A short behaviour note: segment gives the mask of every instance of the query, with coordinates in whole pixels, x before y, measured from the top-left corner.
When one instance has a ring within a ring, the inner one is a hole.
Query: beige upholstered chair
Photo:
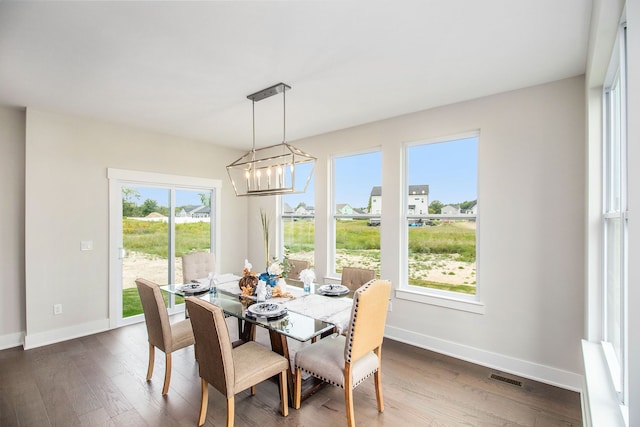
[[[297,410],[300,406],[302,370],[324,381],[344,389],[347,421],[349,427],[355,426],[353,399],[353,389],[370,376],[374,375],[377,404],[381,413],[384,409],[381,380],[381,350],[391,285],[390,281],[380,280],[372,280],[358,289],[355,293],[350,322],[346,335],[337,335],[323,339],[298,351],[295,356],[295,373],[294,406]]]
[[[374,279],[376,274],[375,270],[352,267],[343,267],[342,271],[341,280],[341,284],[347,287],[352,291],[354,291],[364,284]]]
[[[302,270],[308,269],[310,265],[309,261],[292,259],[289,259],[289,263],[291,264],[291,268],[288,274],[287,278],[294,280],[301,280],[299,275]]]
[[[224,395],[227,400],[227,427],[234,426],[234,395],[246,389],[251,388],[251,395],[255,394],[255,385],[267,379],[279,374],[279,378],[281,398],[281,411],[284,417],[288,415],[287,372],[290,364],[286,358],[255,342],[250,341],[233,349],[222,310],[218,307],[202,300],[190,297],[186,299],[187,307],[191,316],[191,320],[196,342],[196,356],[199,366],[199,374],[201,378],[201,403],[198,421],[199,426],[203,425],[206,418],[208,402],[208,385],[210,384]]]
[[[166,362],[164,383],[162,392],[163,396],[168,393],[171,376],[172,362],[172,352],[190,345],[194,344],[194,337],[190,321],[185,319],[171,325],[161,291],[158,285],[150,281],[139,278],[136,282],[143,309],[148,334],[149,350],[149,361],[146,381],[151,379],[153,372],[156,347],[165,353]]]
[[[192,280],[207,278],[209,273],[215,273],[215,255],[210,252],[193,252],[182,255],[182,266],[183,282],[188,283]]]

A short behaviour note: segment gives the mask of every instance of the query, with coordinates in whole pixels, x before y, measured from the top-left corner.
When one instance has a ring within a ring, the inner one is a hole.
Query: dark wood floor
[[[26,351],[22,347],[0,351],[0,426],[195,426],[199,407],[200,384],[192,347],[174,353],[172,382],[168,397],[161,396],[165,357],[158,351],[153,381],[146,383],[147,345],[144,323]],[[383,346],[383,385],[385,404],[385,413],[377,413],[372,378],[360,385],[355,392],[355,415],[359,426],[582,426],[579,394],[506,374],[387,339]],[[303,403],[300,410],[292,410],[286,419],[279,414],[277,382],[259,384],[255,397],[245,391],[236,396],[236,426],[339,426],[345,424],[343,391],[335,387],[326,387]],[[224,398],[210,387],[207,426],[224,426],[226,409]],[[522,387],[488,378],[493,373],[523,382]]]

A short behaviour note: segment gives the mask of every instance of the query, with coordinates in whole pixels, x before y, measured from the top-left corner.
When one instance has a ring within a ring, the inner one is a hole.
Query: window
[[[626,399],[626,335],[625,326],[626,322],[627,254],[627,220],[628,216],[627,195],[626,85],[625,46],[625,29],[623,26],[618,41],[618,47],[613,56],[609,74],[604,91],[604,119],[603,152],[604,156],[603,197],[603,240],[604,244],[603,257],[604,272],[603,283],[604,287],[603,300],[603,346],[615,388],[623,404]]]
[[[331,260],[333,267],[332,272],[337,275],[342,271],[342,267],[347,266],[375,269],[378,275],[380,270],[380,229],[382,209],[382,196],[381,177],[382,159],[380,150],[379,151],[339,156],[334,157],[332,161],[332,185],[333,227],[334,244]]]
[[[110,312],[111,327],[118,326],[141,320],[142,310],[135,284],[136,277],[143,277],[160,284],[182,283],[182,254],[194,251],[210,251],[215,253],[218,246],[220,203],[218,196],[220,189],[220,182],[216,180],[113,169],[109,169],[110,205],[110,256],[109,260]],[[181,300],[167,295],[167,304],[170,312],[182,310]]]
[[[281,220],[281,227],[282,233],[281,240],[283,247],[281,252],[287,251],[290,258],[293,259],[309,261],[311,266],[314,267],[315,215],[314,177],[312,176],[308,184],[306,193],[282,195]],[[296,172],[303,176],[308,176],[310,170],[313,166],[309,163],[305,163],[297,166]]]
[[[477,182],[477,155],[478,133],[437,140],[414,143],[405,145],[406,182],[404,202],[406,242],[406,268],[407,288],[416,291],[474,299],[477,294],[476,266]]]

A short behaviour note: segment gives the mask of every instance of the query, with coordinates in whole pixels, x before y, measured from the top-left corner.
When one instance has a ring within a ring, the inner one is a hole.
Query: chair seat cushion
[[[234,394],[244,390],[289,368],[289,363],[286,358],[255,342],[250,341],[233,349],[232,352],[234,365],[235,385]]]
[[[295,362],[296,367],[328,383],[344,388],[344,370],[345,364],[344,353],[346,337],[342,335],[328,337],[302,349],[296,353]],[[352,364],[351,370],[353,387],[355,387],[378,370],[378,359],[374,352],[369,352]]]
[[[186,319],[179,322],[175,323],[171,325],[172,343],[172,349],[169,351],[174,351],[188,346],[194,344],[195,341],[191,323],[189,319]]]

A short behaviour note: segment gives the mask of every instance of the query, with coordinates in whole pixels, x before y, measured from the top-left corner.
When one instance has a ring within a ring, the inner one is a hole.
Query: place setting
[[[350,292],[349,288],[343,285],[339,284],[326,284],[318,287],[317,292],[322,295],[329,296],[342,296],[346,295]]]
[[[287,308],[283,305],[279,303],[273,302],[260,302],[248,306],[246,310],[246,314],[251,317],[258,318],[269,319],[267,320],[276,319],[282,317],[287,314]]]

